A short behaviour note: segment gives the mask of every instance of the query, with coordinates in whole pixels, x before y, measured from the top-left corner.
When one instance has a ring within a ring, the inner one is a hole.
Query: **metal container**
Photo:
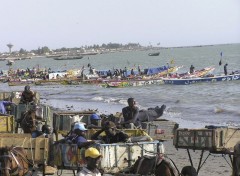
[[[125,143],[105,144],[100,144],[93,146],[98,149],[103,157],[99,167],[104,170],[104,173],[116,173],[120,171],[125,168],[132,166],[139,156],[149,155],[149,153],[156,154],[157,152],[164,153],[164,147],[162,143],[158,141],[154,141],[152,142]],[[85,163],[83,158],[84,156],[84,149],[79,150],[76,144],[58,144],[54,146],[54,156],[55,164],[60,168],[74,169],[82,167]]]

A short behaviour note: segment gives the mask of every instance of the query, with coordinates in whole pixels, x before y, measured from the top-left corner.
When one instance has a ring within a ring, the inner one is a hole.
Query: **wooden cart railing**
[[[27,158],[32,166],[29,167],[34,167],[38,165],[42,165],[45,166],[49,158],[49,139],[44,137],[32,138],[30,134],[18,134],[4,133],[0,133],[0,147],[4,147],[19,146],[24,148],[27,153]],[[45,175],[45,168],[44,166],[43,169],[43,175]]]

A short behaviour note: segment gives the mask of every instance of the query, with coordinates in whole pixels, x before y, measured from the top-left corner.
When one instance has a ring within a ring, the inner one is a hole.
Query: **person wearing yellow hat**
[[[95,148],[92,147],[88,148],[85,152],[85,156],[86,164],[87,166],[82,168],[82,170],[76,175],[79,176],[101,176],[101,174],[97,167],[98,167],[99,163],[100,163],[102,156],[98,150]]]
[[[127,142],[129,140],[129,136],[125,133],[116,129],[116,125],[112,122],[110,121],[106,121],[103,125],[101,130],[98,131],[94,134],[91,137],[92,140],[101,140],[105,143],[108,144],[122,142]],[[100,134],[104,131],[106,135],[104,136],[100,136]]]

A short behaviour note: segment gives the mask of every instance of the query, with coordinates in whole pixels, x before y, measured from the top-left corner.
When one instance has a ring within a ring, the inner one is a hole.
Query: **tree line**
[[[40,47],[39,48],[35,50],[31,50],[30,52],[35,54],[40,55],[47,53],[54,52],[64,52],[68,51],[77,50],[81,51],[85,49],[88,50],[95,49],[93,50],[104,49],[125,49],[134,48],[138,48],[143,47],[138,43],[130,43],[123,45],[125,44],[113,43],[110,43],[106,44],[98,45],[96,44],[88,46],[87,45],[77,48],[79,47],[69,48],[63,47],[59,49],[51,50],[48,46]],[[19,50],[19,54],[26,54],[30,51],[28,51],[22,48]]]

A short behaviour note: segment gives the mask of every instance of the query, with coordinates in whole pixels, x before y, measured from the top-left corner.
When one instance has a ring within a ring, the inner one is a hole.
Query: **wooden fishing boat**
[[[59,57],[55,57],[52,59],[57,60],[72,60],[81,59],[84,57],[82,56],[63,56]]]
[[[34,82],[35,85],[76,85],[80,84],[80,83],[79,79],[71,78],[73,79],[59,79],[43,80],[39,80]]]
[[[188,85],[197,83],[208,82],[214,82],[227,81],[240,80],[240,74],[235,74],[231,75],[222,75],[218,76],[204,77],[200,77],[184,78],[164,78],[161,80],[165,83],[164,84],[183,85]]]
[[[157,52],[153,53],[149,53],[148,56],[159,56],[160,54],[160,52]]]

